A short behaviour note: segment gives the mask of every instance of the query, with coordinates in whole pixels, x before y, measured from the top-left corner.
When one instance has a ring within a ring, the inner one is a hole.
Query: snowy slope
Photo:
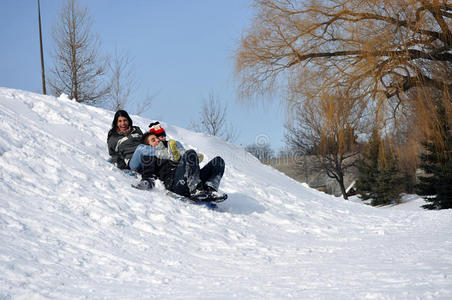
[[[205,154],[206,161],[220,154],[227,163],[225,176],[220,188],[231,196],[217,211],[180,202],[166,196],[161,185],[151,192],[135,190],[129,186],[135,179],[124,174],[107,162],[106,135],[111,125],[113,112],[76,103],[69,100],[0,87],[0,299],[46,298],[59,299],[182,299],[452,299],[452,210],[427,211],[404,207],[379,209],[333,197],[311,189],[262,164],[242,149],[217,139],[165,124],[170,136]],[[134,124],[146,130],[150,120],[133,116]]]

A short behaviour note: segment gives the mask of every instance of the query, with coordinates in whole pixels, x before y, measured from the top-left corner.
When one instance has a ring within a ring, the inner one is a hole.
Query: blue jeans
[[[158,154],[155,148],[151,146],[142,144],[140,144],[136,149],[133,155],[128,164],[130,168],[131,169],[140,173],[142,173],[144,168],[144,166],[146,163],[146,158],[147,160],[151,157],[159,155]]]

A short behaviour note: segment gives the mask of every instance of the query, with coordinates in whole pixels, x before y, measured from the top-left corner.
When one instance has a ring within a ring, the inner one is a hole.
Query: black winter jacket
[[[107,141],[109,154],[111,157],[113,162],[117,167],[121,169],[125,169],[129,168],[128,163],[131,158],[137,147],[141,142],[143,134],[141,130],[138,126],[133,126],[129,134],[127,135],[122,134],[118,133],[115,129],[111,129],[108,134]]]

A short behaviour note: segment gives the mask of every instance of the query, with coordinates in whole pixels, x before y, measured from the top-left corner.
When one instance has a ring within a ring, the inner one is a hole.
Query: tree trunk
[[[337,178],[337,180],[340,186],[341,192],[345,200],[348,200],[348,195],[347,197],[346,189],[344,183],[344,176],[342,174],[338,174],[340,175]]]

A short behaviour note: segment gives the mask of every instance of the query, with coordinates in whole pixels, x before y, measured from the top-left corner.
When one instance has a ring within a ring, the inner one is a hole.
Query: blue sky
[[[251,105],[247,99],[239,100],[233,75],[233,56],[243,32],[249,25],[253,12],[250,0],[177,0],[173,1],[155,0],[78,0],[79,4],[86,7],[93,21],[91,31],[99,35],[102,42],[102,52],[112,55],[116,51],[127,54],[133,60],[134,70],[139,86],[135,94],[135,99],[143,99],[148,94],[156,94],[152,107],[145,117],[162,120],[173,125],[188,128],[191,121],[198,119],[203,99],[207,99],[210,93],[228,105],[227,119],[240,134],[236,144],[246,146],[265,136],[275,151],[284,146],[284,110],[277,99],[265,101],[257,105]],[[0,34],[2,45],[0,49],[0,86],[37,92],[41,92],[41,81],[37,16],[37,0],[1,0],[0,5]],[[46,65],[48,70],[51,65],[54,42],[51,35],[52,27],[56,24],[63,1],[51,0],[41,0],[41,13]]]

